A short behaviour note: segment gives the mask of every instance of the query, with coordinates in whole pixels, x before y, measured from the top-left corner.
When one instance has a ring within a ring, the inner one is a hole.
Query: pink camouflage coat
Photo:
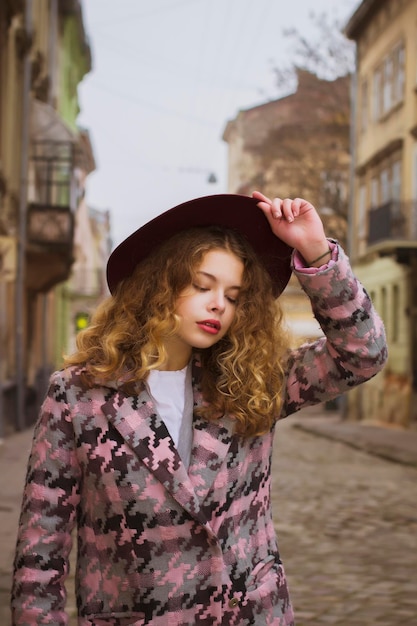
[[[269,434],[243,441],[234,434],[233,418],[227,415],[213,424],[195,416],[191,462],[187,473],[163,421],[144,387],[134,396],[125,396],[116,384],[85,389],[81,382],[79,368],[71,367],[54,374],[35,431],[24,494],[16,554],[12,599],[13,626],[62,625],[69,623],[65,611],[65,584],[73,528],[78,527],[76,586],[79,626],[215,626],[291,626],[295,622],[271,516],[270,497],[270,472],[274,427]],[[344,252],[336,247],[328,265],[318,270],[295,268],[300,281],[312,302],[313,310],[327,337],[293,351],[289,356],[286,389],[281,419],[307,405],[334,397],[377,374],[386,360],[386,346],[383,326],[362,286],[355,280]],[[199,389],[199,359],[193,366],[194,401],[197,406],[203,401]]]

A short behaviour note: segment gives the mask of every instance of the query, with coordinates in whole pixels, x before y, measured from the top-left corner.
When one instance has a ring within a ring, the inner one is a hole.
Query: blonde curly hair
[[[228,412],[236,421],[236,433],[244,437],[259,435],[269,430],[280,412],[285,371],[285,355],[288,350],[289,339],[283,327],[281,307],[273,295],[271,279],[246,240],[236,232],[218,227],[189,229],[171,238],[140,263],[132,275],[123,280],[112,295],[99,306],[89,327],[77,336],[77,353],[65,358],[65,366],[82,365],[86,367],[86,381],[90,386],[99,381],[120,380],[125,390],[132,394],[138,382],[145,381],[150,370],[159,368],[166,360],[165,340],[176,332],[179,321],[175,313],[176,303],[180,293],[193,282],[194,275],[207,252],[217,249],[228,251],[241,260],[244,267],[241,287],[232,324],[226,336],[211,347],[198,351],[202,367],[201,388],[205,402],[198,412],[210,421]]]

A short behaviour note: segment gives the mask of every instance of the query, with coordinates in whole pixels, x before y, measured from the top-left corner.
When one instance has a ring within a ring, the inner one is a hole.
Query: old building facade
[[[386,325],[389,347],[389,362],[385,370],[367,388],[367,395],[360,388],[350,396],[351,404],[348,411],[352,416],[407,426],[417,426],[416,394],[417,390],[417,87],[417,0],[364,0],[351,17],[345,29],[346,35],[357,43],[357,57],[354,116],[352,120],[354,145],[352,202],[350,217],[350,253],[356,272],[370,292]]]
[[[304,197],[313,203],[320,211],[329,234],[342,242],[346,242],[350,159],[349,127],[350,123],[350,78],[346,76],[333,81],[322,80],[310,72],[297,70],[298,86],[296,92],[282,98],[239,112],[235,119],[229,121],[224,131],[223,138],[228,145],[228,192],[250,194],[255,188],[270,196],[291,197]],[[310,303],[299,287],[297,280],[292,278],[281,299],[292,336],[294,345],[321,335],[320,328],[312,315]]]
[[[84,27],[81,0],[6,0],[0,3],[0,313],[0,436],[15,428],[22,428],[35,418],[49,374],[59,363],[58,356],[66,346],[68,321],[63,312],[62,285],[70,276],[74,260],[74,242],[78,211],[84,200],[85,178],[94,166],[91,143],[77,127],[76,120],[79,111],[77,86],[91,68],[91,50]]]

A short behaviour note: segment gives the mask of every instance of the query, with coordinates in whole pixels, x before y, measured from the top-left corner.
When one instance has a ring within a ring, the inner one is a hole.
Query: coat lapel
[[[201,523],[205,524],[207,521],[202,513],[199,500],[195,493],[186,469],[180,458],[169,433],[163,421],[156,411],[149,395],[145,389],[135,396],[128,396],[118,389],[102,406],[102,410],[109,421],[118,431],[129,446],[152,474],[157,478],[180,505]]]
[[[201,523],[206,524],[207,520],[203,512],[204,501],[223,465],[233,440],[234,422],[232,418],[224,416],[217,421],[210,422],[194,415],[193,426],[193,439],[189,470],[184,466],[172,439],[163,421],[157,412],[148,392],[145,388],[136,395],[129,396],[123,393],[120,389],[116,389],[102,406],[104,414],[147,468],[163,485],[182,507]],[[203,400],[199,385],[201,369],[198,359],[193,364],[192,372],[194,408],[201,406]]]

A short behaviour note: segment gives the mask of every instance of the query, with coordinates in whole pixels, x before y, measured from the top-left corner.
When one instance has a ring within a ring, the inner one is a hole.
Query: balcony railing
[[[31,159],[34,167],[36,200],[29,205],[28,220],[28,238],[30,242],[47,245],[72,246],[74,219],[77,197],[74,160],[74,144],[69,141],[38,140],[33,142]]]
[[[31,243],[47,246],[57,246],[63,249],[72,249],[74,232],[74,215],[69,209],[61,206],[52,205],[36,204],[31,203],[28,209],[28,238]]]
[[[417,241],[417,201],[413,201],[391,201],[380,206],[370,209],[369,216],[368,245],[373,245],[385,241]]]

